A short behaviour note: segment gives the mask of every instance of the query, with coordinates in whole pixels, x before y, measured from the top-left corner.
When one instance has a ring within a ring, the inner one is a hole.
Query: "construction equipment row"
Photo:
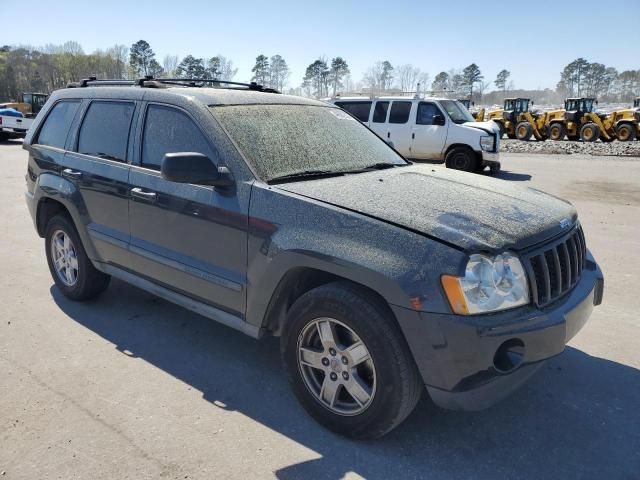
[[[625,142],[640,139],[640,97],[635,99],[633,107],[614,111],[609,113],[597,113],[594,108],[598,103],[596,98],[566,98],[563,109],[533,112],[528,108],[534,104],[529,98],[508,98],[504,100],[504,108],[490,111],[485,115],[485,109],[481,108],[472,114],[477,121],[494,120],[500,127],[501,134],[513,138],[527,141],[534,137],[537,141],[552,140],[563,140],[565,137],[570,140],[581,140],[585,142],[593,142],[599,139],[604,142],[609,142],[615,139]]]

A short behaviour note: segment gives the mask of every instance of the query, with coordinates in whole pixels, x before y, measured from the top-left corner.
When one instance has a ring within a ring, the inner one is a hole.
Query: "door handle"
[[[69,178],[78,179],[82,177],[82,172],[73,170],[68,168],[62,171],[62,175],[65,177]]]
[[[138,187],[131,189],[131,195],[134,197],[145,200],[146,201],[155,202],[157,198],[157,194],[155,192],[151,192],[145,191],[141,188]]]
[[[412,139],[415,139],[415,133],[416,132],[412,133]]]
[[[390,138],[390,132],[387,132],[387,138]]]

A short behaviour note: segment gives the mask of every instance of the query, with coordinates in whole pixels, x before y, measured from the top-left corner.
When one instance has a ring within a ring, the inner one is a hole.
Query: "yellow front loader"
[[[529,104],[533,105],[530,99],[524,98],[508,98],[504,100],[504,108],[488,112],[488,120],[493,120],[499,125],[501,136],[505,134],[511,139],[515,138],[527,141],[533,136],[539,141],[543,141],[547,138],[546,125],[546,113],[532,114],[529,110]]]

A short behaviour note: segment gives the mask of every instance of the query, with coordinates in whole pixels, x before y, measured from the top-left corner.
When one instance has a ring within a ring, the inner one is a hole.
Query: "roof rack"
[[[194,78],[155,78],[150,75],[134,81],[130,80],[108,79],[99,79],[95,76],[91,76],[78,82],[69,83],[66,88],[82,88],[92,86],[137,86],[145,88],[167,88],[171,86],[196,87],[202,87],[209,83],[211,88],[219,88],[257,91],[267,93],[280,93],[278,90],[258,84],[255,82],[246,83],[214,79]],[[230,85],[228,87],[222,85]]]

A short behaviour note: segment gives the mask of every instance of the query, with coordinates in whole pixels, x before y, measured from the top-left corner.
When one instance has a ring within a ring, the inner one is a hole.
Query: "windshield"
[[[475,120],[473,117],[465,107],[457,101],[449,100],[441,100],[440,103],[447,113],[452,121],[457,124],[460,124],[468,122],[474,122]]]
[[[593,106],[594,100],[592,99],[584,99],[582,103],[582,111],[587,112],[592,112],[593,110]]]
[[[215,116],[227,130],[247,160],[262,180],[269,181],[281,177],[317,172],[347,172],[382,166],[408,165],[406,161],[383,141],[350,115],[335,107],[300,105],[258,105],[210,106]]]

